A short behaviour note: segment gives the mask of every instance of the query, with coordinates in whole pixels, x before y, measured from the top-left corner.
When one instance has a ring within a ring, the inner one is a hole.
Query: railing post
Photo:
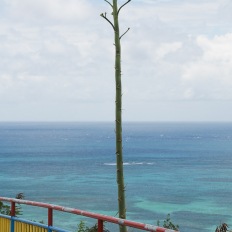
[[[14,224],[15,210],[15,202],[12,201],[11,204],[10,217],[11,215],[11,227],[10,231],[13,232],[14,232]]]
[[[103,232],[103,220],[98,219],[98,232]]]
[[[52,208],[48,208],[48,227],[53,226],[53,209]],[[48,232],[52,232],[52,229],[48,228]]]
[[[10,216],[14,217],[15,215],[15,202],[11,202],[11,209],[10,213],[11,215]]]

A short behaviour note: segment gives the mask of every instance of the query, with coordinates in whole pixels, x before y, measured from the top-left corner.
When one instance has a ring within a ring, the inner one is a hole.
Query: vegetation
[[[126,217],[125,189],[124,183],[123,168],[123,164],[122,141],[122,101],[121,68],[121,38],[128,32],[129,28],[122,35],[120,34],[119,19],[118,19],[120,11],[125,5],[132,0],[129,0],[125,3],[122,6],[118,7],[118,0],[113,0],[111,4],[108,0],[103,0],[108,3],[112,9],[113,23],[108,19],[106,13],[102,13],[101,16],[112,26],[114,33],[115,57],[115,85],[116,89],[115,108],[115,116],[116,146],[116,150],[117,172],[118,196],[118,204],[119,218],[125,219]],[[120,232],[126,232],[126,226],[120,226]]]
[[[78,225],[77,232],[87,232],[88,226],[87,228],[84,222],[85,221],[80,221],[80,223]]]
[[[78,225],[78,227],[77,232],[96,232],[98,231],[98,227],[96,223],[94,226],[90,227],[90,228],[86,226],[84,221],[81,221]],[[104,226],[103,231],[105,232],[109,232],[109,230],[107,230]]]
[[[232,230],[228,230],[228,226],[229,227],[226,223],[222,223],[221,225],[217,226],[216,230],[214,231],[217,232],[232,232]]]
[[[174,223],[171,221],[170,215],[169,213],[163,223],[162,227],[169,229],[176,230],[178,231],[179,229],[179,225],[172,224]],[[160,226],[160,222],[158,219],[157,224],[157,226]]]
[[[4,204],[4,203],[0,201],[0,213],[6,215],[10,215],[11,213],[10,209],[10,205],[6,204]],[[15,213],[16,217],[18,215],[22,215],[22,209],[20,204],[17,204],[15,208]],[[24,199],[24,197],[25,197],[23,193],[18,193],[15,198],[18,199]]]
[[[6,215],[10,215],[10,206],[5,204],[4,203],[0,201],[0,213]]]

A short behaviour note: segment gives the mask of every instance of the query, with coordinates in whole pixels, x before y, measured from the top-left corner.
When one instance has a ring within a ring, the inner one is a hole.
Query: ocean
[[[170,214],[172,222],[179,225],[181,232],[213,232],[220,223],[225,222],[232,228],[232,123],[134,123],[125,122],[123,128],[124,175],[126,188],[127,219],[156,225],[158,220],[163,221]],[[117,192],[115,154],[115,136],[113,123],[63,123],[1,122],[0,127],[0,196],[13,197],[20,192],[24,193],[25,199],[66,206],[113,216],[117,215]],[[84,220],[89,227],[97,221],[65,213],[55,213],[54,225],[75,231],[80,220]],[[46,222],[47,213],[45,209],[39,209],[32,207],[22,206],[23,216],[29,219]],[[118,230],[107,222],[106,226],[113,232]]]

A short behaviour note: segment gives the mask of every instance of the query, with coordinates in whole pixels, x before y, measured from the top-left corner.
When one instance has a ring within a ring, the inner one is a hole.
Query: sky
[[[114,37],[112,27],[99,14],[106,12],[111,20],[111,7],[103,0],[0,0],[0,121],[114,121],[115,109],[114,50],[113,41]],[[133,0],[120,11],[120,29],[122,34],[130,27],[128,33],[121,39],[122,55],[123,121],[178,121],[182,122],[193,121],[232,121],[232,5],[232,0]],[[117,4],[122,5],[125,1],[119,0]]]

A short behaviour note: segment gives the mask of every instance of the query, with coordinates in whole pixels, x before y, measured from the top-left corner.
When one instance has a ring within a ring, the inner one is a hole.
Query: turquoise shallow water
[[[125,123],[123,128],[124,144],[124,171],[126,187],[128,219],[154,224],[158,220],[163,220],[169,212],[174,223],[180,225],[180,230],[190,232],[201,231],[205,232],[214,231],[219,222],[227,222],[232,228],[232,216],[231,212],[232,200],[231,196],[232,188],[232,123]],[[109,123],[0,123],[0,196],[14,197],[16,193],[23,192],[28,200],[40,201],[97,212],[114,216],[117,212],[117,189],[115,177],[114,125]],[[59,213],[55,213],[55,224],[75,231],[79,218],[66,214],[61,217]],[[46,220],[46,213],[45,209],[36,210],[32,208],[23,207],[24,216],[37,220]],[[90,226],[95,221],[86,221]],[[112,230],[117,230],[114,226]]]

